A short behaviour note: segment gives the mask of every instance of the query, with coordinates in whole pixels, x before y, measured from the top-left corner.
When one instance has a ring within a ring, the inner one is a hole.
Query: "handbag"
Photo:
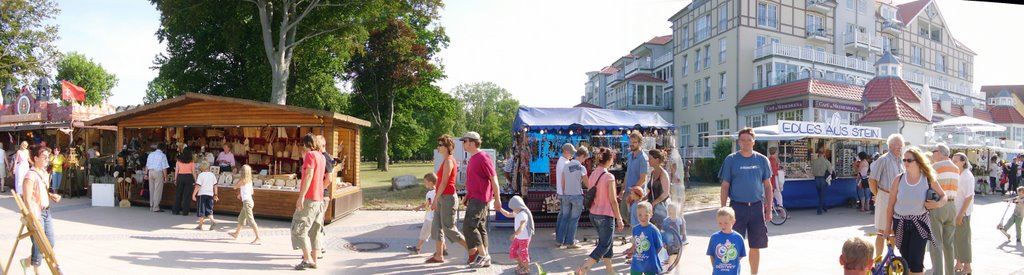
[[[589,211],[595,199],[596,195],[597,187],[601,180],[604,175],[608,173],[607,171],[604,171],[598,178],[594,185],[590,188],[588,188],[584,195],[584,200],[583,204],[585,209]]]

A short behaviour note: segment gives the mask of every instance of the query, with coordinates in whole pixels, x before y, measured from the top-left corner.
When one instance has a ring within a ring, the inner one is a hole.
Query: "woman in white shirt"
[[[971,170],[971,165],[967,160],[967,156],[962,153],[958,153],[953,156],[952,160],[957,167],[961,169],[960,179],[958,183],[957,195],[954,200],[957,215],[955,220],[954,243],[954,254],[957,263],[955,269],[962,274],[971,274],[972,253],[970,220],[973,209],[973,203],[976,179]]]
[[[993,193],[996,188],[998,183],[1002,176],[1003,168],[999,161],[998,156],[992,156],[990,160],[989,167],[989,179],[988,190],[983,193],[989,195]]]

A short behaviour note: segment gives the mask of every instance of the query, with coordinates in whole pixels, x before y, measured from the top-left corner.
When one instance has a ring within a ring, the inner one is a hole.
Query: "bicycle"
[[[871,275],[882,275],[905,274],[906,270],[906,262],[901,256],[896,256],[892,237],[888,237],[886,240],[887,253],[883,257],[875,259],[875,265],[871,271]]]
[[[789,219],[788,212],[783,206],[778,204],[777,202],[773,202],[772,213],[772,219],[769,221],[773,224],[778,226],[784,224]]]
[[[672,247],[666,246],[665,249],[668,255],[667,264],[663,266],[663,270],[661,274],[669,274],[678,266],[683,247],[681,234],[677,230],[673,228],[664,228],[662,237],[665,243],[668,243],[668,240],[674,240],[675,245]]]

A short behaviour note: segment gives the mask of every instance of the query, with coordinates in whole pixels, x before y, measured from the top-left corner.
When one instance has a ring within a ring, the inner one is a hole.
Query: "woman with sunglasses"
[[[945,195],[937,181],[930,162],[918,148],[912,147],[903,153],[903,164],[906,172],[895,179],[892,184],[892,191],[889,195],[889,202],[887,208],[888,228],[887,232],[894,232],[890,237],[895,237],[895,244],[906,261],[910,274],[923,274],[925,248],[928,241],[934,241],[931,236],[930,219],[927,209],[937,208],[939,203],[928,199],[929,188],[934,190],[938,197],[938,201],[943,201]]]
[[[436,242],[436,249],[434,254],[426,260],[426,263],[443,263],[446,254],[445,239],[458,244],[466,248],[467,244],[464,237],[455,226],[455,211],[457,206],[458,196],[456,192],[455,178],[457,174],[457,169],[455,160],[453,156],[454,142],[451,136],[447,135],[443,135],[437,139],[437,151],[444,159],[436,174],[438,179],[435,185],[437,199],[433,200],[430,209],[434,211],[434,215],[431,230],[431,236]]]

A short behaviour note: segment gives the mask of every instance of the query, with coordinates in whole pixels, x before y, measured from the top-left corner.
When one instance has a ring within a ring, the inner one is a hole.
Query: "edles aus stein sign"
[[[778,124],[780,134],[791,134],[821,136],[843,138],[858,138],[881,139],[881,129],[877,127],[871,127],[841,124],[835,119],[830,123],[780,120]]]

